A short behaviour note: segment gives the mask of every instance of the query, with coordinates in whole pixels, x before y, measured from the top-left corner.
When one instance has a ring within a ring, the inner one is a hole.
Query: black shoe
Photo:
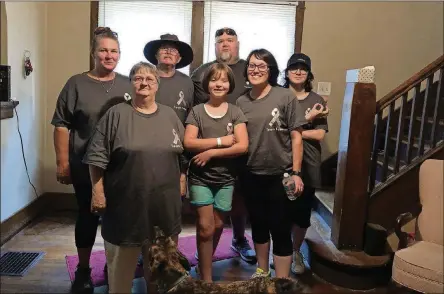
[[[138,258],[138,262],[137,265],[141,267],[143,267],[143,257],[141,253]]]
[[[89,268],[83,268],[77,267],[77,269],[75,273],[75,278],[73,283],[72,284],[71,289],[71,293],[76,294],[92,294],[94,291],[94,289],[91,277],[91,269]]]

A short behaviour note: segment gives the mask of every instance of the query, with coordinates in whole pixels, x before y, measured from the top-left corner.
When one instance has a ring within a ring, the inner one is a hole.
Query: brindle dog
[[[156,236],[154,241],[150,248],[150,258],[149,265],[152,275],[153,282],[157,283],[159,292],[162,293],[222,293],[303,293],[303,287],[296,280],[273,278],[263,277],[242,281],[227,283],[209,283],[199,280],[193,279],[189,274],[191,267],[187,259],[177,248],[175,243],[170,237],[166,237],[162,231],[156,227]]]

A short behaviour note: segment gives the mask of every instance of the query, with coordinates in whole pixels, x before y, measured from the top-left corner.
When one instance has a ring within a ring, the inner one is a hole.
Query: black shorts
[[[289,202],[288,208],[290,217],[292,222],[301,228],[308,228],[311,224],[310,220],[311,216],[311,212],[314,205],[315,189],[314,187],[304,186],[304,190],[301,196],[294,200]]]

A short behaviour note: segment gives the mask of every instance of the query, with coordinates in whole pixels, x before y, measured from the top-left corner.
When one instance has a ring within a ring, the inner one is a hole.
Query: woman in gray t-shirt
[[[200,274],[202,279],[207,282],[212,282],[212,257],[223,230],[225,216],[231,209],[235,178],[237,177],[235,157],[245,154],[248,148],[248,136],[246,126],[247,120],[239,107],[227,102],[227,97],[235,87],[235,81],[233,72],[227,65],[220,63],[214,63],[205,72],[202,83],[203,89],[209,96],[209,101],[193,107],[186,121],[186,128],[184,145],[187,150],[196,156],[192,158],[189,170],[190,194],[191,204],[195,206],[198,214],[197,229],[197,242]]]
[[[120,48],[117,34],[109,28],[99,27],[94,32],[91,47],[91,53],[94,59],[94,68],[90,71],[74,75],[65,84],[59,95],[51,123],[54,127],[54,141],[57,169],[57,181],[65,185],[73,184],[78,206],[78,212],[75,227],[75,242],[79,257],[79,261],[71,291],[75,293],[92,293],[94,289],[91,279],[90,258],[91,251],[95,241],[100,217],[91,213],[91,194],[92,190],[88,167],[81,162],[88,142],[98,121],[110,107],[124,101],[125,94],[130,93],[131,87],[128,78],[115,72],[120,56]]]
[[[290,91],[277,85],[277,79],[279,72],[275,58],[270,52],[264,49],[251,51],[246,64],[245,75],[252,87],[250,92],[242,96],[236,101],[248,120],[247,128],[249,137],[249,148],[244,171],[240,177],[240,183],[249,213],[252,230],[252,236],[255,246],[258,262],[258,267],[253,277],[270,276],[269,263],[270,233],[273,241],[273,253],[276,272],[276,277],[289,277],[292,252],[290,212],[286,209],[290,201],[287,196],[282,183],[284,173],[291,174],[296,186],[296,193],[302,193],[303,185],[300,175],[302,158],[302,147],[301,126],[306,122],[299,105]]]
[[[98,213],[103,213],[102,228],[102,236],[104,240],[108,267],[109,293],[130,293],[138,256],[142,250],[145,265],[150,265],[147,261],[149,244],[155,236],[154,227],[159,226],[166,236],[171,236],[176,243],[181,229],[181,215],[180,172],[186,168],[180,160],[184,149],[182,144],[184,133],[183,125],[172,108],[154,102],[159,83],[159,79],[156,69],[153,65],[141,62],[135,65],[130,72],[130,79],[133,86],[133,99],[110,108],[99,122],[89,143],[83,162],[88,165],[93,185],[92,210]],[[145,267],[145,278],[149,281],[150,271]]]

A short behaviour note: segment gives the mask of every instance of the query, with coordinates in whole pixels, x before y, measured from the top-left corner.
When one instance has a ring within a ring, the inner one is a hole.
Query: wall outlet
[[[323,96],[329,96],[331,93],[331,83],[329,82],[318,82],[317,94]]]

